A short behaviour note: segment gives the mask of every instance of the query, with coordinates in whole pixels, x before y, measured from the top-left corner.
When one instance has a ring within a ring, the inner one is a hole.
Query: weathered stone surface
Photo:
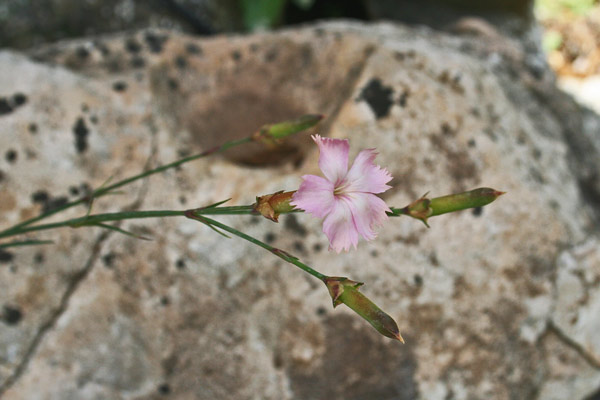
[[[233,226],[285,249],[330,275],[343,275],[366,282],[364,292],[397,319],[408,345],[401,346],[384,338],[345,308],[333,310],[323,285],[255,246],[233,239],[227,240],[195,222],[179,219],[128,221],[121,227],[155,238],[151,243],[85,228],[35,236],[55,239],[57,245],[13,252],[0,266],[0,390],[3,399],[135,399],[164,397],[204,399],[317,399],[342,397],[352,399],[454,399],[586,398],[600,386],[598,328],[598,206],[582,186],[582,174],[594,174],[597,146],[577,147],[572,126],[587,126],[576,113],[567,119],[555,109],[574,107],[541,71],[522,67],[525,57],[520,48],[483,39],[459,38],[386,24],[328,24],[272,34],[202,40],[167,32],[147,32],[59,44],[33,53],[37,62],[9,52],[0,53],[0,94],[8,111],[0,115],[1,226],[6,226],[32,214],[83,183],[98,188],[111,174],[115,179],[249,133],[262,124],[306,112],[322,112],[328,116],[320,131],[331,137],[350,137],[353,156],[360,148],[377,147],[378,161],[392,172],[394,188],[383,196],[390,205],[402,206],[429,190],[433,196],[485,185],[510,192],[481,211],[436,217],[428,230],[417,221],[401,218],[385,224],[376,242],[361,242],[356,253],[330,254],[318,221],[304,215],[282,217],[279,226],[259,218],[226,218]],[[304,134],[287,147],[284,157],[255,148],[198,161],[156,177],[93,204],[95,213],[126,208],[157,209],[194,207],[231,197],[233,204],[249,204],[257,194],[298,187],[302,173],[318,173],[316,148]],[[134,39],[142,48],[133,55],[124,44]],[[598,138],[587,130],[586,140],[596,145]],[[89,52],[83,60],[77,53],[82,46]],[[83,206],[68,215],[84,214]]]

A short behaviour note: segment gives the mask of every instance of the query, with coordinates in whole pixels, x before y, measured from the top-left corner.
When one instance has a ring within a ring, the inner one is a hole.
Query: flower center
[[[335,186],[334,191],[334,196],[339,196],[345,194],[348,187],[349,186],[347,182],[346,181],[342,181],[342,182]]]

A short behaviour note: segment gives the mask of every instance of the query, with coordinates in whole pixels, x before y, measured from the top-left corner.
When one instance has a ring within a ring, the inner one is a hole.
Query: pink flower
[[[360,235],[368,241],[376,237],[375,227],[379,226],[388,218],[386,212],[390,210],[383,200],[376,196],[375,193],[383,193],[391,187],[387,184],[392,178],[388,171],[374,164],[373,161],[377,154],[374,149],[364,149],[357,155],[351,168],[348,171],[348,162],[349,144],[348,140],[326,138],[316,135],[312,137],[320,149],[319,166],[325,177],[304,174],[302,184],[292,198],[291,204],[319,218],[324,218],[323,231],[330,240],[330,248],[339,253],[342,249],[348,251],[351,245],[356,246]]]

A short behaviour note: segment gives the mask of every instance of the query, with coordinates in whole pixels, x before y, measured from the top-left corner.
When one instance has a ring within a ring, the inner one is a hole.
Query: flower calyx
[[[351,280],[344,277],[326,277],[323,281],[327,287],[330,295],[332,298],[334,308],[343,303],[372,325],[380,334],[404,343],[404,340],[401,335],[398,327],[393,318],[383,311],[375,304],[358,290],[364,283]]]
[[[295,191],[283,192],[285,191],[279,191],[272,194],[256,197],[256,203],[253,205],[254,211],[275,222],[278,222],[278,218],[281,213],[287,213],[293,211],[295,208],[290,202]]]

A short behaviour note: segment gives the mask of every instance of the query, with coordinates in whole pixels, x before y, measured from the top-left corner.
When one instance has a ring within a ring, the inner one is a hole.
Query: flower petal
[[[356,229],[348,202],[341,198],[335,198],[334,205],[330,213],[325,219],[323,223],[323,230],[330,242],[329,250],[333,249],[339,254],[343,250],[348,251],[352,245],[355,249],[358,242],[358,232]]]
[[[312,175],[304,175],[302,184],[293,196],[290,204],[296,207],[314,215],[318,218],[324,218],[330,212],[334,205],[334,184],[323,177]]]
[[[355,227],[358,233],[367,240],[371,240],[375,238],[377,234],[374,228],[381,226],[388,217],[385,211],[391,211],[384,201],[376,195],[368,193],[358,193],[349,193],[343,196],[350,209]]]
[[[356,157],[352,166],[346,176],[346,185],[345,192],[382,193],[392,187],[386,184],[393,178],[386,168],[382,168],[373,162],[377,154],[376,149],[364,149]]]
[[[319,163],[319,167],[327,179],[334,184],[341,182],[344,178],[348,170],[348,164],[349,142],[347,139],[338,139],[324,138],[319,135],[311,136],[317,144],[320,150]]]

